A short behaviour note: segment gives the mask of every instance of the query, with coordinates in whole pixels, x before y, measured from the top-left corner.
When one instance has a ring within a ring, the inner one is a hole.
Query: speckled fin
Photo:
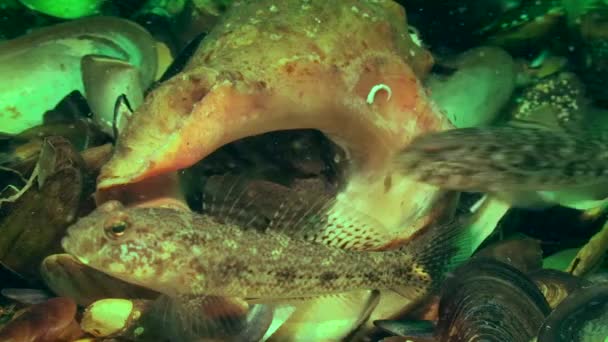
[[[257,229],[273,233],[286,234],[295,238],[300,238],[334,247],[350,250],[380,250],[386,248],[393,238],[377,233],[382,230],[380,222],[342,203],[338,207],[332,197],[325,195],[308,196],[279,184],[263,181],[248,181],[244,178],[221,176],[211,183],[207,183],[203,192],[203,212],[215,217],[227,223],[235,224],[247,229]]]
[[[468,260],[474,251],[473,249],[471,236],[468,230],[469,225],[475,217],[473,214],[462,214],[447,222],[437,224],[431,227],[419,237],[415,239],[410,243],[404,246],[400,250],[407,259],[404,263],[404,267],[409,267],[411,273],[415,273],[420,278],[428,278],[428,284],[425,280],[425,288],[428,290],[432,288],[438,288],[443,281],[445,275]],[[407,298],[412,298],[412,291],[411,284],[405,283],[404,286],[397,286],[391,289]]]
[[[155,329],[154,334],[175,341],[197,341],[204,340],[241,341],[258,341],[263,337],[273,320],[273,306],[264,304],[249,305],[244,301],[236,298],[209,296],[199,297],[187,297],[173,298],[163,295],[156,300],[146,318],[145,326]]]
[[[280,340],[284,336],[305,336],[313,340],[318,340],[326,328],[330,330],[343,329],[346,325],[349,336],[342,339],[347,341],[354,340],[353,336],[363,324],[365,324],[380,301],[380,292],[376,290],[358,290],[343,293],[307,298],[296,298],[278,301],[279,305],[291,307],[295,309],[288,320],[279,328],[275,336],[271,336],[271,340]]]
[[[212,216],[221,222],[229,224],[234,224],[246,229],[251,229],[266,230],[270,221],[269,213],[265,208],[262,196],[251,190],[247,179],[241,176],[213,176],[208,179],[203,188],[202,199],[202,209],[203,213]]]

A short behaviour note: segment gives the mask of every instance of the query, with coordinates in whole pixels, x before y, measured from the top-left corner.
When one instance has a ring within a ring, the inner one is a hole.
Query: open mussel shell
[[[574,292],[569,296],[548,316],[539,333],[538,338],[538,342],[592,341],[604,341],[608,335],[608,287],[605,283],[582,288]]]
[[[455,270],[442,287],[436,336],[440,341],[496,341],[529,342],[537,333],[545,318],[550,313],[550,307],[543,295],[537,287],[526,275],[509,265],[489,258],[473,258],[469,262]]]
[[[572,293],[581,287],[590,285],[591,283],[585,279],[574,276],[566,272],[550,269],[542,269],[529,273],[528,275],[539,288],[544,295],[551,308],[555,308],[567,297]]]

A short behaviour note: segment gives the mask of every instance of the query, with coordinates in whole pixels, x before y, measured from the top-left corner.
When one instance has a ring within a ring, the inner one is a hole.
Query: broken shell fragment
[[[105,133],[111,136],[115,135],[114,128],[119,134],[127,124],[127,118],[123,116],[117,117],[115,112],[116,102],[119,97],[123,95],[128,99],[131,108],[136,109],[143,102],[144,92],[150,84],[143,83],[141,79],[141,72],[133,65],[125,61],[108,57],[87,55],[82,58],[81,65],[85,96],[93,114],[93,118],[100,126]]]

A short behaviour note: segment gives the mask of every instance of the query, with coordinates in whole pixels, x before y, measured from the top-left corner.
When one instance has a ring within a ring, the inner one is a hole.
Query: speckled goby
[[[520,126],[510,125],[478,128],[465,128],[421,135],[414,139],[396,158],[396,165],[399,170],[418,180],[452,190],[488,192],[507,191],[534,191],[551,190],[590,185],[605,182],[608,175],[608,140],[600,135],[569,132],[533,126]]]
[[[233,224],[220,222],[207,215],[166,208],[126,208],[116,201],[108,201],[70,227],[61,244],[67,252],[76,256],[85,264],[122,280],[150,288],[170,296],[203,295],[234,297],[259,300],[264,298],[281,299],[309,297],[365,289],[391,289],[407,297],[418,297],[436,285],[445,271],[453,262],[469,252],[464,246],[465,240],[460,220],[432,227],[422,235],[396,250],[367,252],[356,248],[340,248],[340,246],[358,246],[373,245],[375,240],[368,232],[364,218],[353,213],[328,213],[321,210],[312,210],[284,221],[282,225],[300,233],[289,234],[286,228],[276,227],[262,231]],[[301,232],[324,235],[320,237],[303,238]]]

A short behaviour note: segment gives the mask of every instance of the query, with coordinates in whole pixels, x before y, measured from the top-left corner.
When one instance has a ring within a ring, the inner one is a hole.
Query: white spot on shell
[[[378,84],[374,86],[373,86],[369,93],[367,97],[367,103],[369,104],[373,104],[376,93],[381,90],[385,90],[388,94],[387,101],[390,100],[391,96],[392,96],[392,92],[391,88],[387,85],[383,84]]]

